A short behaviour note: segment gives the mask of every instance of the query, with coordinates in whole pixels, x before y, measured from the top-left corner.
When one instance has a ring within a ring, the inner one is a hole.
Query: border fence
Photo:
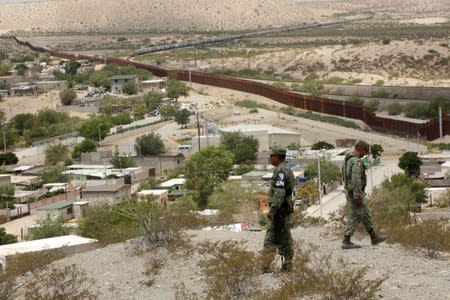
[[[266,84],[228,76],[204,72],[178,69],[167,69],[156,66],[114,57],[102,57],[68,53],[64,52],[56,51],[34,46],[29,41],[22,41],[13,36],[12,38],[19,44],[28,47],[32,50],[38,52],[47,52],[53,56],[68,59],[84,59],[97,62],[106,62],[123,66],[130,65],[150,71],[156,76],[163,77],[173,74],[180,80],[245,92],[265,97],[281,103],[302,109],[325,114],[360,120],[366,124],[375,131],[403,136],[419,136],[431,141],[440,137],[439,122],[436,118],[425,123],[416,123],[377,116],[375,113],[367,109],[364,105],[351,103],[344,101],[300,94],[285,90],[276,88]],[[442,131],[443,135],[450,134],[450,119],[446,114],[442,120]]]

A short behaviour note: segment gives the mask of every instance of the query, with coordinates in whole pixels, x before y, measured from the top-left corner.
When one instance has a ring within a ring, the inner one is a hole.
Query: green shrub
[[[121,206],[124,204],[111,205],[106,203],[86,207],[85,216],[81,221],[78,228],[78,234],[84,237],[97,239],[102,244],[109,244],[123,241],[140,236],[142,233],[138,225],[129,218],[123,216],[120,212]]]
[[[389,115],[397,115],[401,114],[403,110],[403,106],[400,103],[396,102],[394,103],[392,103],[387,106],[387,111]]]
[[[246,108],[251,109],[256,109],[260,108],[263,109],[267,109],[267,107],[265,104],[257,103],[256,101],[248,99],[244,99],[246,100],[241,100],[236,102],[235,105]]]
[[[404,228],[398,236],[397,241],[408,249],[420,251],[430,258],[436,258],[441,251],[450,251],[450,229],[447,220],[427,220],[422,223]]]
[[[75,264],[61,268],[52,267],[45,271],[34,273],[32,277],[24,287],[24,295],[26,299],[34,300],[51,299],[58,299],[89,300],[98,298],[96,293],[90,291],[89,289],[94,285],[95,281],[87,277],[84,271],[79,270]]]
[[[70,228],[65,226],[65,220],[61,217],[54,219],[50,218],[48,215],[45,219],[39,220],[37,222],[37,226],[30,229],[29,234],[27,237],[28,240],[35,240],[48,238],[60,236],[67,235],[71,232]]]

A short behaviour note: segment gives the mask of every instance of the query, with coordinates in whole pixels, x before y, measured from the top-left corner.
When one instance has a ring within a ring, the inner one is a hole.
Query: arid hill
[[[186,30],[195,29],[206,30],[229,29],[235,30],[274,26],[281,26],[320,20],[310,10],[288,0],[252,0],[242,1],[238,0],[224,1],[197,0],[193,1],[168,0],[164,1],[156,0],[150,1],[130,0],[56,0],[55,1],[39,2],[24,4],[2,4],[0,12],[0,32],[12,30],[39,31],[106,31],[123,32],[141,30]]]
[[[392,0],[374,1],[350,0],[346,1],[297,3],[290,0],[248,0],[244,1],[236,0],[222,1],[200,0],[185,1],[177,0],[155,0],[151,1],[135,0],[50,0],[41,2],[0,4],[0,34],[11,31],[68,32],[127,32],[134,31],[199,30],[238,30],[283,26],[308,22],[320,22],[338,13],[353,12],[367,12],[392,10],[396,12],[420,14],[432,12],[437,12],[441,14],[448,14],[450,6],[446,0]]]

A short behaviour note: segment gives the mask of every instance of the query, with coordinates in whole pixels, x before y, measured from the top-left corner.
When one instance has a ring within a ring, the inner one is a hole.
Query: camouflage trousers
[[[277,248],[280,255],[287,261],[291,261],[294,255],[293,244],[293,239],[291,234],[290,217],[288,216],[282,216],[275,213],[274,220],[270,224],[265,236],[263,254],[266,260],[266,265],[270,265],[270,264],[276,254]]]
[[[372,218],[370,211],[366,204],[364,203],[360,206],[355,205],[353,200],[347,196],[347,202],[349,206],[349,213],[347,223],[344,232],[344,236],[351,237],[354,233],[359,223],[363,223],[364,226],[368,233],[373,230]]]

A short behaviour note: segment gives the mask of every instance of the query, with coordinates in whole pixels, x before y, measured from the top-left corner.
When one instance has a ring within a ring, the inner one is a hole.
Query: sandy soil
[[[335,77],[339,77],[349,80],[360,80],[362,85],[373,85],[379,80],[383,80],[385,85],[396,86],[450,86],[450,65],[439,65],[440,59],[448,57],[449,53],[448,47],[441,46],[450,43],[448,39],[420,41],[397,40],[385,45],[373,42],[360,45],[339,45],[308,48],[297,48],[271,49],[268,53],[260,54],[253,54],[250,59],[242,57],[238,57],[197,60],[197,65],[203,68],[216,69],[222,68],[236,70],[248,68],[249,62],[251,68],[265,71],[284,76],[289,75],[294,78],[301,79],[314,72],[325,79]],[[169,62],[169,67],[195,68],[194,61],[188,59],[178,61],[174,60]],[[435,53],[433,58],[429,61],[421,61],[424,56]]]
[[[96,283],[91,289],[99,293],[99,299],[175,299],[175,290],[183,283],[187,291],[196,293],[204,299],[205,279],[197,263],[204,259],[201,255],[195,254],[190,257],[185,257],[181,254],[170,254],[164,251],[147,253],[139,256],[130,253],[130,243],[113,245],[93,251],[74,255],[53,264],[57,266],[75,264],[91,278],[95,279]],[[331,255],[334,261],[342,258],[353,267],[361,267],[366,266],[370,269],[366,278],[388,277],[381,287],[380,297],[386,299],[429,299],[437,300],[450,299],[450,293],[448,289],[450,274],[450,263],[449,259],[439,260],[429,260],[414,253],[406,252],[396,245],[382,244],[376,247],[370,246],[369,238],[365,236],[358,242],[364,246],[360,249],[351,251],[342,251],[340,248],[341,238],[334,234],[330,234],[331,229],[323,227],[293,229],[293,238],[301,244],[310,243],[318,246],[318,255]],[[265,232],[241,232],[237,233],[218,231],[188,231],[195,243],[206,240],[213,241],[223,241],[227,240],[246,241],[247,248],[252,251],[259,251],[262,247]],[[144,284],[149,278],[144,274],[150,258],[157,257],[166,262],[152,286],[148,287]],[[278,279],[277,273],[271,274],[259,275],[254,280],[277,285]]]
[[[287,0],[270,0],[262,1],[252,0],[246,1],[232,0],[224,2],[204,0],[186,1],[175,0],[159,1],[152,1],[132,0],[128,1],[98,0],[59,0],[45,2],[22,4],[3,4],[0,13],[0,31],[18,30],[31,31],[49,31],[53,32],[62,31],[109,31],[118,32],[150,30],[182,30],[201,29],[205,30],[228,29],[241,30],[239,29],[297,24],[299,19],[303,22],[320,21],[322,13],[318,8],[316,12]],[[99,11],[103,13],[99,16]]]
[[[26,96],[10,97],[4,98],[4,101],[0,102],[0,110],[4,110],[6,119],[7,120],[11,119],[14,116],[21,113],[29,113],[33,114],[42,109],[56,109],[60,105],[60,101],[59,96],[57,91],[53,91],[48,93],[42,94],[37,95],[39,96]]]
[[[443,23],[445,23],[449,21],[449,18],[443,17],[432,17],[428,18],[419,18],[404,20],[400,21],[400,23],[410,23],[427,25]]]

